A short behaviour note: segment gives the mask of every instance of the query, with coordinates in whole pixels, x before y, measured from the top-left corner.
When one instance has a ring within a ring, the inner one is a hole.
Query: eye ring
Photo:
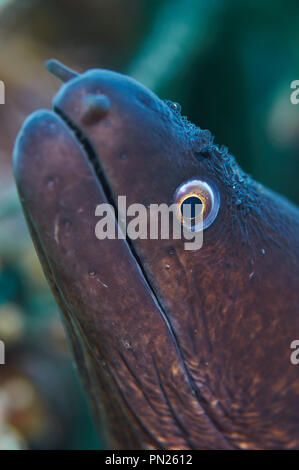
[[[177,216],[181,223],[190,230],[198,232],[207,228],[213,223],[217,216],[220,205],[220,196],[216,186],[209,182],[197,179],[192,179],[181,184],[174,193],[174,201],[177,205]],[[190,213],[190,208],[187,217],[183,214],[184,210],[183,206],[187,203],[190,204],[191,214]],[[199,212],[199,204],[201,204],[201,209]],[[194,204],[198,206],[196,210]]]

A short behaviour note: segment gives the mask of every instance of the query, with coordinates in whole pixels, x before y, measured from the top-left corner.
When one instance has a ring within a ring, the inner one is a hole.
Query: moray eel
[[[96,421],[107,448],[124,449],[299,449],[299,369],[290,362],[290,344],[299,334],[298,298],[298,209],[285,199],[259,184],[243,172],[227,149],[216,145],[210,132],[196,127],[181,115],[179,105],[161,99],[133,79],[118,73],[101,69],[88,71],[80,75],[52,60],[47,67],[65,82],[54,99],[53,110],[38,110],[26,120],[16,140],[13,159],[15,177],[24,212],[42,265],[60,307],[77,366],[91,400]],[[128,204],[171,203],[180,191],[187,197],[196,193],[202,200],[204,221],[213,213],[213,217],[203,230],[203,247],[198,250],[185,250],[183,239],[114,239],[98,240],[95,235],[95,206],[106,201],[115,206],[118,195],[126,195]],[[204,196],[205,183],[211,191]]]

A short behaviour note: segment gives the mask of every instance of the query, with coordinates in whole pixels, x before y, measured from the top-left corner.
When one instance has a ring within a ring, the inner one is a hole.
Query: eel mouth
[[[113,194],[107,178],[100,162],[100,158],[87,136],[62,107],[54,103],[53,110],[65,123],[74,135],[77,141],[83,148],[85,154],[94,171],[97,179],[102,188],[108,202],[114,209],[116,220],[118,220],[118,208]],[[160,309],[167,323],[168,327],[177,346],[178,350],[180,350],[176,337],[165,311],[153,286],[143,266],[143,264],[136,250],[134,245],[126,233],[126,240],[127,247],[134,259],[144,279],[147,286]],[[77,78],[79,74],[53,58],[45,62],[47,70],[65,83]],[[107,110],[103,104],[93,99],[89,105],[93,114],[97,117],[100,105],[100,111],[106,114]],[[108,99],[108,108],[110,107]]]
[[[77,126],[67,113],[65,113],[59,106],[55,105],[53,107],[54,112],[62,119],[73,133],[79,144],[83,149],[93,169],[97,179],[102,188],[108,202],[113,208],[115,212],[116,220],[118,220],[118,208],[115,199],[108,181],[100,162],[100,158],[88,138],[79,126]],[[131,254],[134,258],[139,268],[142,273],[147,285],[160,307],[166,318],[166,314],[151,283],[143,266],[143,264],[138,255],[131,239],[126,234],[126,244]]]
[[[169,333],[176,351],[179,362],[183,369],[192,394],[197,400],[200,405],[215,427],[218,434],[218,423],[214,421],[209,402],[201,392],[197,386],[185,361],[179,340],[169,318],[169,314],[164,307],[163,302],[152,283],[132,240],[126,235],[125,242],[128,250],[135,261],[139,274],[147,288],[157,307]],[[99,183],[103,189],[107,201],[111,204],[114,209],[117,221],[118,213],[114,195],[111,189],[107,178],[100,162],[100,158],[88,138],[79,126],[78,127],[65,111],[55,104],[53,110],[66,124],[75,136],[78,142],[82,147],[94,172]]]
[[[104,171],[101,165],[99,156],[88,138],[79,126],[78,127],[65,111],[55,104],[53,110],[65,123],[75,136],[78,143],[83,149],[94,172],[98,181],[102,188],[108,202],[113,208],[115,212],[116,220],[118,220],[118,208],[115,199]],[[125,242],[130,253],[134,259],[142,277],[156,303],[158,306],[167,325],[177,349],[181,357],[182,362],[185,366],[178,340],[169,320],[168,316],[156,291],[149,278],[147,273],[131,239],[126,235]]]

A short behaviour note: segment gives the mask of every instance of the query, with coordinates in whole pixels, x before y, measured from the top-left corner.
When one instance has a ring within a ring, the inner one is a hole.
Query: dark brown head
[[[134,80],[120,74],[104,70],[94,70],[78,75],[51,61],[50,67],[66,81],[54,99],[52,111],[38,111],[26,121],[17,139],[14,154],[14,167],[21,200],[42,263],[62,310],[80,370],[93,401],[95,412],[101,416],[108,446],[123,448],[252,448],[295,447],[299,445],[298,408],[298,371],[290,362],[290,344],[299,329],[296,288],[298,254],[296,240],[298,233],[298,212],[286,201],[256,183],[242,172],[226,149],[215,146],[210,132],[197,128],[180,115],[179,105],[162,100]],[[126,196],[127,207],[136,203],[144,205],[148,220],[150,204],[180,204],[191,196],[197,198],[202,205],[203,224],[191,232],[204,235],[201,249],[186,249],[184,239],[96,239],[96,206],[106,202],[116,209],[118,196]]]

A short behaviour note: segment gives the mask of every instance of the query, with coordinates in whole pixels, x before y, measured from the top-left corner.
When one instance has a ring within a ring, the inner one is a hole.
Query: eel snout
[[[185,367],[178,344],[166,317],[126,240],[120,239],[98,240],[95,235],[95,206],[108,201],[105,192],[83,147],[68,124],[56,113],[44,110],[36,112],[25,121],[16,142],[14,152],[14,171],[20,197],[35,246],[47,277],[61,309],[80,372],[84,379],[96,413],[104,427],[108,445],[117,448],[182,448],[213,447],[228,448],[228,444],[215,427]],[[204,431],[197,436],[190,437],[190,431],[194,426],[195,421]]]

